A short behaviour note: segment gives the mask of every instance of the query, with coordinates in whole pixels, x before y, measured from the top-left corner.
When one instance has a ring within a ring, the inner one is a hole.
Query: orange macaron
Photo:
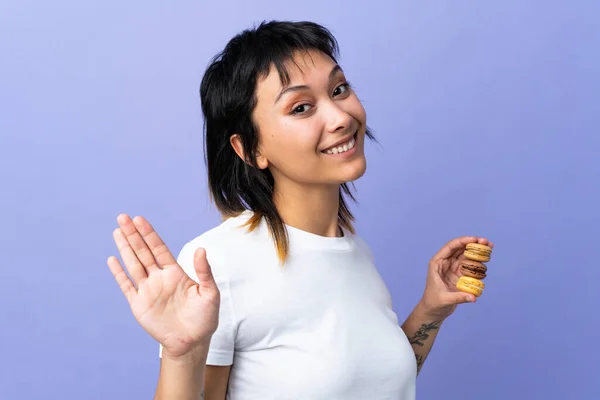
[[[476,243],[467,244],[464,252],[464,256],[471,260],[481,262],[485,262],[490,261],[492,251],[491,247],[482,244]]]
[[[466,276],[461,276],[458,281],[456,286],[458,290],[468,293],[472,294],[478,297],[482,294],[484,287],[485,289],[485,284],[481,281],[475,278],[470,277]]]

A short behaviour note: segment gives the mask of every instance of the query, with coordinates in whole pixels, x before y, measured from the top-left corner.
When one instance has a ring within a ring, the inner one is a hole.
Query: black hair
[[[260,170],[256,165],[256,152],[259,142],[258,130],[252,118],[252,113],[256,105],[256,85],[259,79],[267,77],[272,66],[276,68],[283,86],[289,84],[289,74],[284,64],[294,60],[294,54],[298,51],[319,50],[337,63],[339,48],[336,39],[328,29],[313,22],[264,21],[257,27],[245,30],[231,39],[223,50],[212,59],[203,77],[200,87],[201,106],[204,119],[204,154],[208,172],[208,182],[212,200],[224,218],[235,216],[248,209],[254,212],[247,224],[251,232],[264,217],[274,240],[280,262],[284,263],[288,253],[288,238],[286,228],[273,202],[274,180],[268,168]],[[347,184],[343,183],[340,188],[340,198],[338,218],[340,226],[353,233],[352,222],[354,218],[345,201],[344,194],[356,201]],[[235,134],[240,137],[246,162],[237,155],[230,142],[230,137]],[[366,136],[374,140],[372,133],[367,128]]]

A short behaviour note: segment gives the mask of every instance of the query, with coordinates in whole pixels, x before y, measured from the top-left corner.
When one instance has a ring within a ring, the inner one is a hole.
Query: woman
[[[269,22],[235,36],[209,66],[203,78],[200,91],[205,124],[205,150],[211,194],[225,222],[185,244],[176,260],[147,221],[121,214],[113,236],[131,279],[114,256],[107,263],[129,302],[135,318],[160,345],[161,366],[156,399],[328,399],[415,399],[415,380],[429,352],[442,322],[453,313],[457,304],[476,301],[472,295],[456,291],[459,260],[467,242],[492,245],[485,238],[463,237],[450,241],[431,259],[423,298],[400,327],[386,286],[377,272],[368,245],[353,231],[352,216],[343,197],[352,194],[346,184],[362,177],[366,168],[364,141],[372,136],[367,128],[365,111],[337,62],[337,42],[330,32],[315,23]]]

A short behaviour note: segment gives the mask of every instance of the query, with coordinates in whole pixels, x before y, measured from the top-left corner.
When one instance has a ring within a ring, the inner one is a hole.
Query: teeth
[[[327,150],[326,153],[332,155],[330,154],[335,154],[342,153],[349,150],[353,148],[355,144],[355,139],[351,138],[349,142],[345,143],[344,144]]]

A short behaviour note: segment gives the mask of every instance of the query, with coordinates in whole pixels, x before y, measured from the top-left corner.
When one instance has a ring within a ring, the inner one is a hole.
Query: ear
[[[238,156],[247,164],[251,166],[249,159],[244,155],[244,151],[242,142],[241,137],[237,134],[235,134],[230,137],[230,143]],[[257,165],[259,169],[264,169],[268,167],[268,161],[257,149],[256,158]]]

